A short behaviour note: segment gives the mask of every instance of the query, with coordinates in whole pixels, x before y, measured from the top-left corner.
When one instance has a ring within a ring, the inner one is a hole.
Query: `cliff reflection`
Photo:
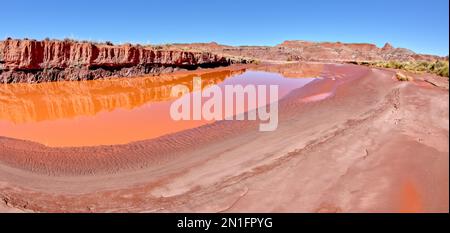
[[[193,78],[200,75],[203,89],[211,84],[217,84],[222,89],[227,85],[278,85],[278,98],[282,98],[294,90],[303,86],[313,79],[287,78],[277,73],[257,71],[247,71],[243,69],[220,69],[189,72],[182,74],[135,78],[114,79],[78,82],[64,82],[33,84],[10,84],[0,85],[0,136],[26,140],[57,147],[108,145],[123,144],[136,141],[154,138],[197,127],[214,122],[210,120],[188,120],[174,121],[170,115],[170,107],[174,100],[171,96],[171,88],[176,85],[181,84],[188,86],[192,92]]]
[[[182,84],[189,86],[192,91],[192,78],[195,76],[200,76],[205,84],[216,84],[221,82],[228,77],[243,73],[246,70],[222,70],[213,72],[184,74],[183,76],[177,75],[166,75],[155,77],[132,78],[100,80],[80,82],[59,82],[35,84],[20,84],[0,85],[0,120],[4,120],[18,124],[60,119],[68,119],[80,116],[93,116],[101,112],[110,112],[117,109],[123,109],[130,110],[148,103],[167,101],[171,100],[170,92],[173,85]]]

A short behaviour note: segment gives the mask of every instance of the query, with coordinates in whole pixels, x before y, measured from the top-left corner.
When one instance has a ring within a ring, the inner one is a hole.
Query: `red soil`
[[[112,212],[116,211],[183,212],[220,212],[224,211],[241,212],[411,212],[448,212],[449,200],[448,91],[438,87],[425,87],[409,82],[398,82],[393,72],[357,66],[324,64],[320,72],[323,79],[311,82],[300,91],[295,91],[280,102],[280,117],[278,130],[268,133],[257,132],[258,121],[220,122],[155,139],[141,141],[124,145],[75,148],[50,148],[34,143],[6,138],[0,138],[0,200],[4,201],[4,207],[14,210],[56,212]],[[311,102],[312,97],[332,92],[333,96]]]

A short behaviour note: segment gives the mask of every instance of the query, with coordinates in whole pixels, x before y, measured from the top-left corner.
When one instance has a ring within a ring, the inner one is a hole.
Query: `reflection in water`
[[[16,84],[0,85],[0,136],[29,140],[52,146],[82,146],[120,144],[157,137],[210,123],[204,120],[174,121],[170,118],[170,105],[173,100],[170,95],[171,87],[178,84],[185,84],[192,90],[192,78],[199,75],[202,79],[202,86],[217,84],[222,88],[224,84],[276,84],[280,85],[278,98],[282,98],[292,90],[306,84],[312,79],[300,79],[284,78],[281,74],[262,72],[245,72],[245,70],[222,70],[197,74],[193,73],[175,77],[160,77],[160,80],[169,80],[164,82],[155,82],[154,78],[114,79],[79,82],[63,82],[32,84]]]
[[[200,76],[205,83],[216,84],[221,82],[228,77],[242,73],[244,70],[231,71],[229,70],[224,70],[197,75],[191,74],[180,77],[175,81],[169,81],[161,83],[156,83],[149,78],[95,80],[82,82],[50,82],[38,84],[22,84],[0,85],[0,120],[7,120],[16,123],[24,123],[67,118],[71,118],[79,116],[93,116],[103,111],[109,112],[119,108],[130,110],[150,102],[157,102],[166,101],[171,99],[170,95],[171,87],[178,84],[183,84],[188,86],[192,89],[192,85],[191,81],[194,76]]]
[[[323,75],[324,65],[325,64],[317,63],[301,63],[295,62],[297,63],[291,63],[280,65],[262,65],[254,69],[261,71],[280,73],[281,74],[285,77],[290,77],[294,78],[303,77],[318,77]]]

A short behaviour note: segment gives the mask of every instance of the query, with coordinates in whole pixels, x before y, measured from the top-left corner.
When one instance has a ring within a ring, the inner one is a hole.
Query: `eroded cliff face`
[[[199,67],[212,67],[228,65],[236,61],[208,52],[197,52],[178,50],[162,50],[149,47],[127,45],[115,46],[103,44],[95,44],[86,42],[48,40],[42,41],[28,40],[10,40],[0,41],[0,83],[13,83],[24,82],[29,83],[51,81],[74,80],[90,80],[113,76],[127,77],[153,73],[169,72],[178,69],[191,69]]]

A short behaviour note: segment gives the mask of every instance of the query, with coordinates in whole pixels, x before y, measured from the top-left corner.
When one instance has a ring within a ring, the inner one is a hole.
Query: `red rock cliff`
[[[194,52],[178,50],[173,51],[161,50],[150,47],[127,45],[115,46],[103,44],[95,44],[86,42],[48,40],[44,41],[26,40],[10,40],[0,41],[0,82],[6,83],[23,82],[34,82],[68,80],[81,80],[94,79],[112,76],[130,76],[169,71],[180,68],[209,67],[227,65],[233,62],[225,57],[206,52]]]

